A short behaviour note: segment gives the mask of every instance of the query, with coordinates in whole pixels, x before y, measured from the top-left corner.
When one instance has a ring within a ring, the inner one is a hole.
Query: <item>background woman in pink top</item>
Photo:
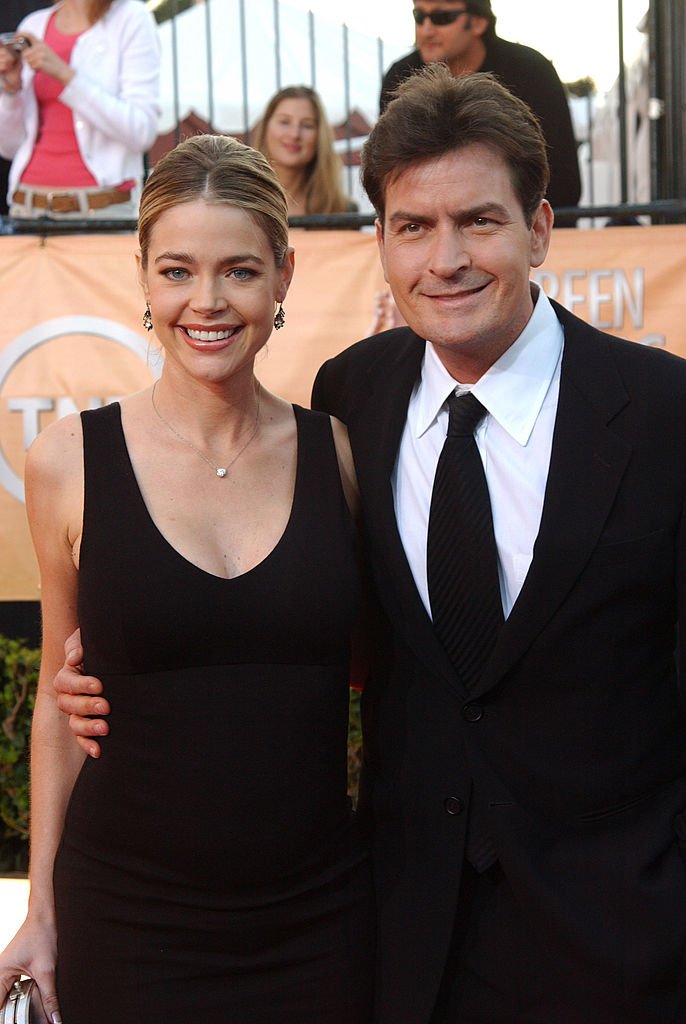
[[[27,16],[19,25],[16,34],[29,43],[22,50],[12,45],[0,46],[0,155],[12,160],[9,181],[8,199],[11,216],[86,219],[136,218],[144,155],[156,138],[159,113],[159,43],[155,21],[140,0],[66,0]]]

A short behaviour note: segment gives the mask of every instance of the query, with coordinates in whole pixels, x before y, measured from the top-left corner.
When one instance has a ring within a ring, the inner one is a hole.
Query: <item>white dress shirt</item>
[[[562,328],[545,294],[538,288],[533,314],[521,335],[503,355],[473,386],[463,386],[449,375],[429,341],[426,346],[420,377],[412,393],[392,480],[398,528],[414,579],[427,611],[431,616],[426,567],[427,533],[432,490],[437,463],[447,432],[448,420],[447,399],[453,391],[459,394],[472,391],[488,412],[474,432],[489,490],[498,555],[499,577],[504,614],[507,618],[526,578],[540,524],[557,408],[564,337]]]

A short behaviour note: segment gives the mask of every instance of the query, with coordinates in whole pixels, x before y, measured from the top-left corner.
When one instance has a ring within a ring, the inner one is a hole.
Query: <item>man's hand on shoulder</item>
[[[83,650],[81,644],[80,630],[77,629],[65,642],[65,662],[55,677],[53,684],[57,694],[57,704],[60,710],[69,716],[70,727],[74,733],[81,748],[91,757],[98,758],[102,752],[96,737],[107,735],[110,726],[99,716],[110,714],[110,707],[107,701],[102,695],[103,688],[100,680],[92,676],[82,675]]]

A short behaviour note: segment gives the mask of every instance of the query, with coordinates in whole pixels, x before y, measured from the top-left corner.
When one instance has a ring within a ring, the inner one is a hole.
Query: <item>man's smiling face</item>
[[[416,333],[432,342],[450,374],[464,383],[476,381],[520,335],[533,310],[529,279],[530,268],[541,264],[547,252],[552,226],[552,212],[546,200],[541,202],[529,228],[504,158],[491,148],[477,142],[408,167],[387,185],[384,225],[376,225],[383,269],[401,314]]]

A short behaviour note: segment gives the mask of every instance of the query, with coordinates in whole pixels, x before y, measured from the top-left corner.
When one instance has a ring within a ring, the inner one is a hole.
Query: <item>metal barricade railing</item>
[[[356,163],[364,136],[353,130],[353,118],[363,102],[366,125],[371,128],[377,112],[381,80],[386,67],[407,49],[397,50],[380,38],[365,37],[363,52],[360,34],[301,10],[294,22],[294,8],[280,0],[201,0],[147,0],[152,10],[164,8],[166,17],[161,23],[166,120],[162,132],[171,131],[179,141],[184,117],[192,109],[211,129],[249,138],[270,94],[285,84],[295,84],[295,74],[320,92],[328,110],[331,103],[338,131],[337,148],[345,166],[347,192],[359,203],[358,223],[348,214],[345,226],[367,226],[374,218],[360,187]],[[649,85],[639,110],[631,94],[634,76],[624,74],[624,0],[617,0],[617,47],[608,40],[608,60],[617,51],[617,82],[607,102],[601,137],[610,123],[612,140],[603,144],[613,152],[599,160],[594,143],[594,124],[599,115],[591,92],[573,101],[582,115],[584,139],[579,139],[584,189],[580,208],[557,210],[559,218],[570,214],[592,223],[606,217],[617,223],[641,216],[658,222],[686,219],[680,201],[686,194],[686,92],[683,53],[686,42],[686,5],[668,0],[646,0],[646,46],[643,56]],[[121,221],[110,227],[103,220],[96,223],[70,221],[68,226],[38,228],[38,232],[122,231]],[[197,103],[198,92],[188,95],[183,69],[193,65],[193,89],[202,87],[202,101]],[[194,29],[192,62],[183,59],[192,18]],[[31,233],[32,228],[7,224],[0,228],[5,233]],[[226,115],[226,92],[235,94],[235,112]],[[645,164],[642,187],[636,186],[638,160]],[[230,39],[221,31],[225,18],[233,19]],[[296,226],[335,226],[315,218]],[[636,146],[636,123],[640,123],[642,146]],[[231,64],[232,76],[227,89],[226,64]]]
[[[361,74],[366,75],[366,110],[370,123],[375,115],[381,80],[386,67],[409,48],[398,50],[380,38],[368,39],[363,62],[359,55],[360,39],[343,23],[334,31],[331,15],[325,24],[311,12],[300,11],[298,54],[294,65],[292,29],[293,7],[278,0],[200,0],[191,6],[199,23],[198,8],[204,8],[207,95],[202,111],[196,110],[216,130],[239,134],[248,140],[268,96],[259,92],[263,82],[269,80],[268,94],[297,80],[314,86],[328,105],[332,69],[337,82],[336,107],[339,132],[339,150],[347,167],[347,191],[360,199],[354,164],[358,147],[354,146],[350,119],[358,107]],[[652,200],[679,200],[686,192],[686,145],[683,52],[686,41],[685,5],[668,0],[645,0],[646,16],[644,30],[647,42],[641,59],[648,67],[643,77],[650,80],[649,95],[639,97],[644,107],[637,107],[635,75],[628,75],[624,60],[625,0],[616,0],[616,44],[607,39],[608,62],[614,63],[616,54],[617,80],[606,100],[605,120],[599,126],[597,136],[613,149],[609,171],[606,156],[597,162],[594,144],[595,117],[602,106],[592,94],[574,101],[586,138],[578,138],[585,185],[582,200],[585,210],[573,211],[580,217],[617,217],[636,215],[625,210],[630,203],[644,206]],[[232,124],[221,123],[220,107],[223,100],[220,62],[212,50],[211,38],[233,14],[238,31],[232,55],[225,55],[227,40],[221,32],[223,61],[235,60],[240,67],[235,79],[236,92],[241,92]],[[179,61],[176,27],[163,27],[174,56],[171,89],[177,130],[189,100],[179,94],[183,61]],[[190,18],[187,0],[164,0],[167,14]],[[681,212],[650,211],[644,215],[682,217]],[[256,61],[254,44],[257,33],[265,40]],[[323,36],[336,47],[322,56]],[[273,39],[273,70],[269,65],[268,40]],[[612,125],[612,142],[606,142],[608,119]],[[642,137],[637,146],[636,125],[641,124]],[[597,212],[612,205],[610,214]],[[646,166],[637,173],[637,160]]]
[[[561,218],[573,218],[591,220],[598,218],[610,218],[613,225],[629,224],[640,216],[651,218],[653,223],[686,222],[686,199],[676,200],[661,200],[645,203],[608,204],[604,205],[572,207],[559,207],[556,213]],[[40,218],[23,220],[0,216],[0,235],[23,235],[52,236],[82,234],[96,232],[106,234],[136,232],[137,220],[110,220],[100,219],[96,221],[71,219],[63,221]],[[299,216],[290,217],[289,224],[292,228],[331,230],[355,230],[375,226],[375,217],[373,213],[341,213]]]

